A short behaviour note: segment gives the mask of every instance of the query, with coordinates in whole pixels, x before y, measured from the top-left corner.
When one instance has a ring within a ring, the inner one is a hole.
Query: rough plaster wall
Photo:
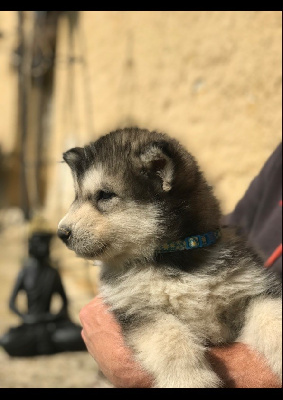
[[[3,152],[11,152],[15,144],[15,135],[17,127],[17,76],[13,67],[12,69],[12,51],[15,50],[17,39],[17,16],[16,12],[8,11],[0,11],[0,34],[1,32],[0,41],[0,145]]]
[[[182,141],[197,157],[221,199],[224,211],[230,211],[244,192],[249,182],[281,139],[281,106],[282,31],[281,12],[81,12],[70,39],[70,25],[67,18],[62,18],[59,25],[54,98],[51,108],[49,147],[49,183],[45,213],[54,230],[73,198],[72,178],[68,167],[60,162],[62,152],[72,146],[81,145],[116,127],[132,124],[168,132]],[[17,38],[17,19],[15,11],[0,11],[0,27],[5,35],[0,41],[0,143],[4,151],[11,151],[14,145],[17,120],[17,78],[9,63]],[[99,269],[91,267],[89,263],[78,258],[57,240],[52,249],[52,255],[59,263],[69,298],[71,315],[77,323],[79,311],[94,295],[97,291]],[[3,317],[0,325],[8,327],[17,323],[16,316],[10,313],[7,307],[10,286],[14,282],[23,258],[26,254],[26,227],[13,226],[12,214],[6,213],[6,220],[12,229],[1,235],[1,288]],[[31,386],[34,385],[34,376],[42,376],[37,366],[32,366]],[[50,385],[51,378],[44,380],[44,385]],[[15,373],[13,384],[20,382]],[[85,369],[95,376],[90,367]],[[84,372],[84,363],[79,366]],[[7,363],[7,371],[12,370]],[[59,368],[66,362],[65,358]]]
[[[197,158],[221,201],[224,212],[230,212],[243,194],[252,178],[257,174],[264,162],[280,141],[282,130],[281,119],[282,17],[281,12],[263,12],[259,11],[241,12],[213,12],[209,11],[191,12],[84,11],[80,12],[71,42],[68,18],[62,20],[59,29],[57,72],[54,109],[54,125],[51,160],[59,161],[62,152],[74,145],[82,145],[110,130],[129,125],[136,125],[167,132],[180,140]],[[66,165],[55,163],[50,168],[50,187],[46,212],[53,216],[59,208],[65,211],[73,196],[73,191],[69,171]]]

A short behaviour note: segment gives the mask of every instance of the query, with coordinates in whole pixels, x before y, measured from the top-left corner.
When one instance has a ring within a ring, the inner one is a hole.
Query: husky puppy
[[[248,245],[246,241],[231,229],[219,226],[221,215],[218,202],[193,157],[175,140],[164,134],[137,128],[127,128],[111,132],[83,148],[76,147],[64,153],[63,158],[70,168],[74,179],[75,199],[66,215],[59,223],[58,234],[70,249],[83,258],[102,260],[101,275],[101,293],[105,301],[109,305],[122,327],[126,342],[133,350],[137,360],[154,378],[156,388],[212,388],[221,387],[221,381],[211,367],[206,357],[206,347],[239,341],[252,347],[264,356],[274,372],[281,378],[282,360],[282,327],[281,283],[274,275],[264,268],[261,258]]]

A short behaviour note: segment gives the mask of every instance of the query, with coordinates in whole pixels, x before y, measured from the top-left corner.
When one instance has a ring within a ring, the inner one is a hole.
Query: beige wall
[[[133,11],[84,11],[78,13],[77,22],[63,15],[59,21],[55,87],[53,101],[50,105],[48,148],[48,188],[45,213],[55,224],[69,205],[73,195],[72,181],[67,166],[60,163],[62,152],[72,146],[85,144],[111,129],[131,125],[164,131],[178,138],[198,159],[221,201],[224,213],[230,211],[244,192],[251,179],[256,175],[263,163],[281,140],[282,126],[281,100],[282,96],[282,13],[274,11],[226,12],[200,11],[196,12],[152,11],[147,12]],[[16,36],[17,21],[16,12],[2,11],[0,15],[0,29],[4,29],[6,37],[0,39],[0,113],[0,142],[2,147],[8,150],[12,148],[16,130],[17,82],[15,73],[10,69],[9,60]]]
[[[15,137],[17,126],[17,77],[16,72],[13,66],[13,59],[12,55],[17,45],[17,15],[15,11],[0,11],[0,31],[1,35],[0,40],[0,146],[4,152],[11,152],[15,145]]]
[[[282,25],[280,12],[79,12],[78,22],[73,26],[73,40],[70,39],[70,25],[67,17],[62,16],[59,21],[55,87],[48,115],[44,115],[49,134],[45,139],[47,151],[46,160],[48,167],[48,189],[44,213],[54,230],[73,198],[73,189],[71,175],[66,165],[60,163],[62,152],[73,146],[82,145],[111,129],[132,124],[167,132],[179,139],[195,154],[221,200],[224,212],[231,210],[263,163],[282,138],[281,111]],[[10,58],[17,41],[17,12],[0,12],[0,29],[5,34],[0,40],[0,144],[8,153],[14,149],[17,125],[17,74],[10,66]],[[99,269],[78,258],[57,239],[52,250],[52,255],[59,263],[70,300],[71,315],[78,321],[79,310],[96,294]],[[10,326],[10,315],[6,306],[10,285],[15,281],[17,272],[27,251],[27,232],[16,225],[13,231],[13,214],[4,210],[6,223],[10,230],[1,231],[0,243],[3,269],[0,264],[2,288],[3,319],[2,326]]]
[[[61,153],[71,146],[84,144],[109,130],[133,124],[166,132],[178,138],[198,159],[221,201],[224,212],[229,212],[243,194],[251,179],[257,174],[263,163],[281,140],[281,103],[282,29],[281,12],[204,12],[153,12],[121,11],[105,12],[85,11],[80,13],[71,44],[69,24],[66,18],[62,19],[59,28],[59,38],[54,113],[54,132],[52,155],[54,162],[61,159]],[[47,208],[51,215],[57,209],[59,192],[61,210],[65,210],[73,194],[69,171],[65,165],[55,163],[50,172],[50,188]],[[68,63],[68,57],[75,57],[73,63]]]

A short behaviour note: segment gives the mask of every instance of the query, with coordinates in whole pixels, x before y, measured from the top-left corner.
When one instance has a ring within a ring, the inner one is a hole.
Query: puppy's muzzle
[[[64,226],[59,228],[58,227],[57,233],[58,237],[65,243],[67,243],[67,242],[71,235],[71,230],[68,228]]]

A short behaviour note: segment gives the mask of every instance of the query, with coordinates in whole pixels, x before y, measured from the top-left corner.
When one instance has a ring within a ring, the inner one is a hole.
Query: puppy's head
[[[66,215],[59,223],[58,234],[68,247],[76,252],[79,256],[90,259],[99,259],[109,263],[114,262],[118,265],[132,258],[152,257],[157,246],[167,241],[178,240],[191,234],[200,234],[218,227],[220,214],[217,202],[199,170],[193,157],[176,141],[163,134],[135,128],[129,128],[112,132],[83,148],[74,148],[63,154],[63,158],[70,168],[73,176],[75,189],[75,199]]]

